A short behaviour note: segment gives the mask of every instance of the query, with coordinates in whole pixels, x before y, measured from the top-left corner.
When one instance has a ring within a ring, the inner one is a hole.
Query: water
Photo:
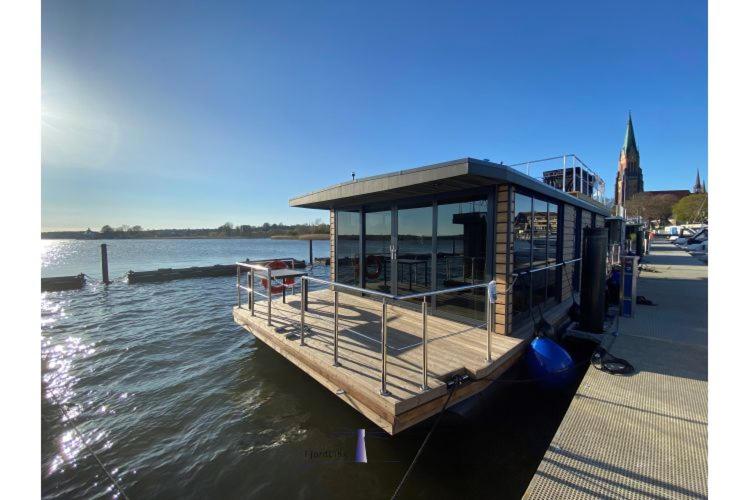
[[[389,498],[429,429],[430,421],[390,438],[323,387],[232,322],[231,307],[236,299],[233,276],[131,286],[119,281],[108,287],[93,283],[78,291],[42,293],[41,306],[42,493],[45,498],[112,497],[117,493],[88,449],[93,450],[131,498],[237,497],[266,498]],[[549,392],[534,383],[510,380],[527,378],[522,365],[459,413],[446,414],[402,492],[404,498],[490,497],[515,499],[523,492],[556,429],[578,381],[563,391]],[[220,263],[275,256],[307,258],[307,242],[275,240],[110,240],[111,276],[118,276],[126,271]],[[84,273],[99,277],[98,241],[46,241],[41,251],[44,276]],[[367,464],[353,463],[357,428],[367,428]],[[327,256],[327,241],[315,242],[315,256]]]

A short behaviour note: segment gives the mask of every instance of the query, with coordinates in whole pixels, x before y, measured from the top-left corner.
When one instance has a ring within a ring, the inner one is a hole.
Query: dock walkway
[[[622,318],[619,335],[609,349],[613,355],[627,359],[635,366],[636,373],[627,377],[610,375],[590,367],[525,494],[525,498],[707,498],[707,266],[687,253],[665,242],[654,244],[645,262],[659,272],[641,272],[637,291],[658,306],[637,306],[635,318]]]

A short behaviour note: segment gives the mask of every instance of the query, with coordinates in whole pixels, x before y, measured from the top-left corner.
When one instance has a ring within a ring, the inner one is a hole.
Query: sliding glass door
[[[394,293],[401,295],[424,292],[433,290],[432,283],[433,227],[433,205],[411,208],[397,208],[396,259],[394,263],[396,280],[394,280],[395,289]]]
[[[392,227],[392,210],[365,212],[364,258],[364,287],[386,293],[391,293],[391,277],[393,273],[391,269]]]
[[[487,256],[493,241],[491,232],[494,222],[493,213],[487,210],[493,195],[485,193],[447,198],[435,198],[407,204],[357,208],[350,211],[338,210],[337,242],[336,257],[338,267],[336,280],[350,284],[358,284],[365,288],[398,295],[404,295],[451,288],[464,285],[485,283],[490,280],[494,270]],[[427,301],[434,312],[455,316],[483,319],[485,314],[485,292],[481,289],[431,297]],[[422,298],[413,301],[421,304]]]

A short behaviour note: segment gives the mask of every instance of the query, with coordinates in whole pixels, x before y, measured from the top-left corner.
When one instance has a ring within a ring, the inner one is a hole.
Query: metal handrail
[[[247,262],[236,262],[237,270],[237,292],[238,308],[241,304],[241,291],[244,290],[248,293],[248,305],[251,315],[254,316],[255,294],[255,272],[258,271],[265,274],[268,285],[267,324],[271,326],[272,306],[272,284],[273,279],[272,274],[272,269],[266,266],[259,264]],[[247,274],[247,287],[241,286],[241,269],[243,268],[251,270]],[[287,259],[272,259],[282,261],[286,260],[294,262],[293,258]]]
[[[301,276],[301,288],[299,332],[301,346],[305,346],[305,313],[308,307],[309,282],[321,284],[331,288],[334,296],[333,366],[340,366],[338,355],[339,313],[339,290],[345,290],[382,298],[381,325],[381,383],[380,394],[386,396],[390,395],[387,386],[387,374],[388,300],[395,301],[422,299],[421,311],[422,315],[422,391],[429,390],[427,373],[428,361],[427,297],[478,289],[486,289],[486,324],[487,341],[486,361],[491,364],[492,358],[491,344],[492,334],[492,320],[494,316],[494,305],[498,292],[506,295],[510,292],[519,276],[554,268],[580,261],[581,257],[513,274],[513,279],[501,293],[497,291],[495,281],[480,284],[466,285],[446,289],[402,295],[386,293],[310,276]],[[241,303],[241,290],[248,291],[248,303],[251,315],[254,315],[255,271],[264,273],[270,286],[272,278],[271,269],[262,265],[237,262],[238,308]],[[272,302],[272,294],[269,286],[267,323],[271,326]],[[246,288],[241,285],[241,268],[249,269]]]
[[[571,259],[567,261],[563,261],[559,263],[552,264],[544,267],[539,268],[535,268],[517,273],[513,273],[512,276],[516,277],[527,274],[531,274],[537,272],[546,270],[562,266],[575,262],[581,261],[583,258],[574,258],[576,259]]]
[[[595,170],[590,167],[575,154],[571,153],[550,157],[511,164],[507,166],[520,171],[525,169],[525,174],[535,179],[545,181],[531,174],[531,166],[537,164],[562,159],[562,189],[552,186],[563,192],[568,193],[566,179],[568,167],[572,169],[572,181],[573,191],[583,191],[584,183],[583,176],[575,170],[580,167],[581,172],[585,172],[594,177],[594,182],[592,187],[593,197],[596,201],[603,202],[605,196],[606,184],[602,176]]]
[[[486,316],[487,348],[486,360],[489,364],[492,360],[491,343],[493,310],[492,305],[495,301],[496,291],[494,281],[480,284],[468,285],[433,291],[403,295],[390,294],[309,276],[301,276],[302,282],[300,308],[300,345],[304,346],[305,320],[309,282],[313,282],[332,287],[334,295],[334,355],[333,366],[340,366],[338,359],[338,308],[339,302],[338,297],[339,289],[348,290],[367,295],[375,296],[382,299],[381,326],[381,383],[380,394],[384,396],[390,395],[387,386],[387,366],[388,358],[387,354],[388,318],[388,300],[399,301],[422,298],[422,304],[422,391],[429,390],[427,371],[428,362],[427,347],[427,297],[481,288],[487,289]]]

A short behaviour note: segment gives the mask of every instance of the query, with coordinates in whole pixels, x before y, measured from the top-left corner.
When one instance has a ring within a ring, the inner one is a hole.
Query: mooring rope
[[[440,412],[437,417],[430,430],[424,439],[422,443],[392,496],[391,500],[395,499],[412,471],[417,461],[434,431],[437,427],[440,421],[455,390],[461,382],[461,377],[457,375],[453,377],[453,384]]]
[[[117,480],[112,476],[98,456],[88,444],[83,436],[63,406],[51,390],[50,389],[49,394],[54,401],[63,418],[68,420],[71,424],[72,428],[87,450],[95,460],[99,466],[115,487],[126,500],[130,500],[128,496]]]

